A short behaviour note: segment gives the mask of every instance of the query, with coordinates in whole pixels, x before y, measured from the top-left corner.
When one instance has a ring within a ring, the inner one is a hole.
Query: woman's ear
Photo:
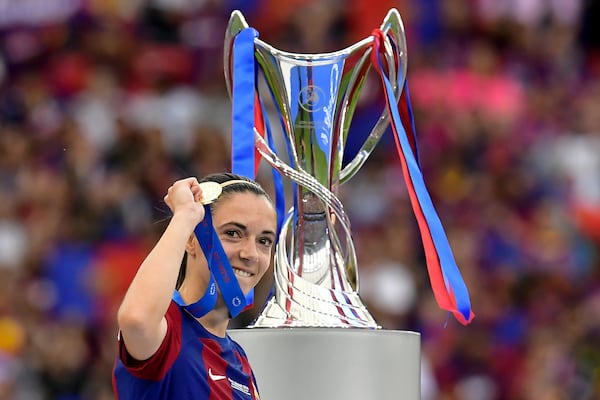
[[[186,252],[191,256],[195,257],[197,253],[197,250],[199,246],[199,244],[194,234],[191,234],[186,244]]]

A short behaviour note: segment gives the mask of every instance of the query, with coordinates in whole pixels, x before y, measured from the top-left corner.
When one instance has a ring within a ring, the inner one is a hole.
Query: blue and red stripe
[[[419,164],[419,158],[413,117],[408,92],[408,85],[405,81],[399,105],[393,90],[392,85],[383,70],[383,65],[380,55],[382,44],[386,39],[386,34],[379,29],[375,29],[372,34],[374,38],[371,60],[372,64],[380,76],[386,97],[386,104],[390,115],[392,128],[397,149],[401,163],[403,174],[410,200],[419,228],[424,248],[428,273],[436,301],[441,308],[452,313],[458,321],[465,325],[469,323],[474,316],[471,307],[468,291],[457,266],[441,222],[427,190]],[[411,134],[407,135],[406,126]]]

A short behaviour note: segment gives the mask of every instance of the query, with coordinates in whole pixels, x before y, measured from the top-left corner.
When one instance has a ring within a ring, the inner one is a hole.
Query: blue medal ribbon
[[[174,291],[173,300],[196,318],[200,318],[214,309],[217,301],[217,285],[228,308],[231,319],[253,306],[254,288],[244,295],[212,223],[212,217],[209,205],[205,205],[205,216],[202,222],[197,225],[194,232],[207,261],[210,278],[209,284],[206,292],[197,302],[187,305],[177,290]]]
[[[185,303],[179,292],[175,290],[173,295],[173,299],[176,303],[187,311],[196,318],[199,318],[205,315],[209,312],[214,309],[217,299],[217,292],[216,283],[211,272],[210,277],[210,281],[206,292],[198,301],[189,305]]]
[[[205,206],[205,217],[196,227],[194,231],[208,263],[209,270],[216,282],[229,311],[231,318],[235,317],[247,307],[252,305],[252,299],[249,303],[247,297],[243,292],[239,284],[212,223],[212,218],[209,204]],[[253,297],[253,291],[249,291],[249,297]]]

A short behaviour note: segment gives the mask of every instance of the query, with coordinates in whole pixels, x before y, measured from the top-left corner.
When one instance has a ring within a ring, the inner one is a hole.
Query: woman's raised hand
[[[200,186],[196,178],[194,176],[176,181],[172,186],[170,186],[164,198],[165,203],[169,206],[174,216],[180,213],[187,214],[190,219],[190,222],[194,222],[194,226],[204,219],[205,212],[204,207],[201,202],[202,194]]]

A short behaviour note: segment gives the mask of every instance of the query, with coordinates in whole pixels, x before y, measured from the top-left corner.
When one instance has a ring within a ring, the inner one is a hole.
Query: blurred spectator
[[[460,327],[438,309],[431,292],[420,241],[389,132],[357,175],[339,189],[350,216],[360,264],[361,294],[383,328],[420,331],[423,354],[423,396],[428,400],[600,399],[600,262],[600,116],[598,1],[586,0],[493,1],[489,0],[352,1],[324,0],[271,1],[165,0],[108,1],[102,0],[0,1],[0,400],[112,399],[111,373],[116,347],[115,310],[134,271],[169,215],[162,199],[169,184],[178,177],[208,173],[229,168],[230,104],[223,75],[222,47],[226,23],[232,9],[240,8],[262,39],[284,50],[315,53],[340,49],[363,38],[380,25],[389,7],[399,7],[407,32],[409,63],[408,73],[424,176],[468,286],[477,318],[469,327]],[[345,161],[356,154],[384,107],[377,80],[368,75],[350,130]],[[234,322],[243,327],[258,310]]]

